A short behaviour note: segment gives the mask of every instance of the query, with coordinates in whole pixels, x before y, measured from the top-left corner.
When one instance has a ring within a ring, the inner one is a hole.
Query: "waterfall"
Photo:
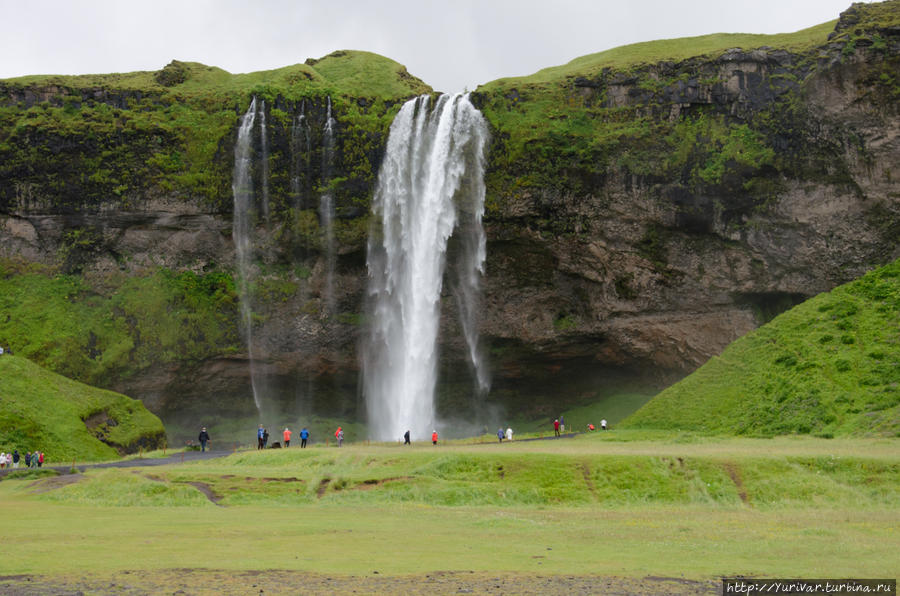
[[[265,102],[261,99],[259,112],[260,116],[261,146],[261,185],[262,195],[261,210],[264,218],[267,224],[269,223],[269,189],[268,185],[269,177],[269,155],[267,137],[267,133],[265,109]]]
[[[325,310],[328,315],[332,315],[334,310],[333,297],[333,280],[335,264],[335,254],[333,225],[334,215],[333,196],[329,187],[334,154],[334,127],[336,122],[332,116],[332,103],[329,95],[327,106],[327,115],[323,135],[322,168],[322,181],[323,191],[320,197],[319,215],[324,237],[323,239],[325,252],[326,264],[324,296]]]
[[[249,293],[250,271],[252,263],[251,220],[251,210],[253,199],[253,186],[251,174],[252,158],[252,134],[257,108],[255,96],[246,112],[242,117],[235,149],[235,159],[232,184],[234,203],[233,240],[237,256],[239,301],[244,337],[247,347],[250,366],[251,386],[257,411],[261,411],[261,403],[257,388],[254,366],[252,331],[252,307]]]
[[[478,350],[477,323],[478,299],[485,258],[485,237],[481,223],[484,207],[484,168],[487,127],[481,114],[469,101],[467,95],[442,95],[431,110],[429,95],[405,103],[392,124],[373,202],[375,224],[368,245],[370,335],[363,356],[363,385],[369,417],[370,434],[376,439],[397,440],[406,430],[419,439],[426,437],[436,425],[434,398],[437,375],[437,345],[443,277],[449,239],[456,229],[461,241],[460,260],[455,263],[459,288],[456,292],[464,333],[481,392],[488,387],[488,375]]]

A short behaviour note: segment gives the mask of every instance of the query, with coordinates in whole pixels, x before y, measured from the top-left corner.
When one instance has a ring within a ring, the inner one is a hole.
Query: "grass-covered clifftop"
[[[140,448],[155,449],[164,445],[165,435],[163,424],[138,401],[116,393],[91,387],[51,372],[20,356],[7,354],[0,357],[0,449],[7,452],[17,449],[24,459],[26,451],[42,451],[50,461],[114,459],[122,454],[137,452]]]
[[[861,278],[812,299],[775,318],[772,322],[741,338],[688,377],[659,394],[624,422],[622,427],[696,431],[721,434],[772,435],[795,433],[812,433],[824,436],[853,435],[900,435],[900,259]]]
[[[173,61],[159,71],[77,76],[41,75],[0,80],[0,211],[40,207],[46,210],[90,210],[105,202],[133,208],[151,196],[168,195],[196,199],[225,210],[230,204],[233,137],[239,118],[254,96],[266,101],[271,138],[271,170],[283,174],[272,178],[273,211],[284,212],[297,198],[289,176],[291,129],[298,116],[305,115],[314,154],[303,156],[308,168],[292,175],[302,177],[300,188],[310,191],[330,183],[339,201],[361,194],[364,200],[378,164],[387,129],[402,100],[432,89],[392,60],[366,51],[338,51],[317,60],[269,71],[237,74],[196,63]],[[318,143],[329,97],[340,133],[334,180],[324,180],[320,174],[321,148]]]

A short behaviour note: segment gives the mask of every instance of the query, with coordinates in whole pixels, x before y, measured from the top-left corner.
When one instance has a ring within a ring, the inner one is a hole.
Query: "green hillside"
[[[766,46],[802,51],[826,42],[828,34],[832,32],[836,21],[831,21],[793,33],[769,35],[763,34],[722,33],[691,37],[635,43],[576,58],[563,65],[545,68],[529,76],[501,78],[484,86],[487,91],[495,87],[507,87],[548,83],[573,76],[587,76],[598,73],[605,68],[623,69],[639,65],[668,61],[674,61],[703,56],[714,56],[733,48],[751,49]]]
[[[855,281],[818,296],[775,318],[772,322],[743,337],[684,380],[666,389],[623,423],[622,427],[671,429],[764,436],[794,433],[812,433],[824,436],[878,434],[900,436],[900,259]]]
[[[160,447],[165,443],[165,432],[161,422],[138,401],[116,393],[91,387],[48,371],[22,357],[7,354],[0,357],[0,450],[9,451],[16,449],[24,456],[26,451],[41,450],[51,462],[67,461],[73,458],[84,460],[114,459],[121,454]]]
[[[334,52],[320,59],[309,59],[302,63],[271,70],[240,74],[232,74],[220,68],[193,62],[173,61],[159,71],[143,71],[124,73],[77,75],[30,75],[6,80],[11,84],[26,86],[58,86],[77,89],[94,87],[120,91],[136,90],[150,93],[171,90],[180,95],[199,93],[220,95],[245,94],[256,86],[264,86],[284,92],[299,86],[308,94],[390,99],[430,92],[431,88],[419,79],[409,74],[404,66],[390,59],[371,52],[343,50]]]

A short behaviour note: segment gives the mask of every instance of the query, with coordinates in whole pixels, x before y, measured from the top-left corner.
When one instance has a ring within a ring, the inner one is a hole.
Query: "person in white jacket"
[[[506,431],[506,438],[509,442],[510,441],[513,439],[513,432],[511,428],[512,427],[508,427]]]

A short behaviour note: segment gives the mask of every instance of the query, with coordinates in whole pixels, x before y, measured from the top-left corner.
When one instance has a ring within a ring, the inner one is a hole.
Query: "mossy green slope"
[[[771,322],[731,344],[719,357],[714,357],[694,373],[657,396],[623,423],[623,427],[672,429],[724,434],[769,435],[796,433],[813,433],[825,436],[878,434],[896,436],[900,433],[900,259],[861,278],[812,299],[779,316]]]
[[[138,276],[113,276],[103,284],[89,285],[82,276],[61,274],[51,269],[0,261],[0,311],[5,315],[0,321],[0,345],[13,348],[14,352],[62,374],[89,383],[107,386],[116,380],[126,379],[150,366],[175,362],[189,363],[238,349],[236,298],[232,277],[225,273],[198,274],[161,269]]]
[[[50,461],[115,459],[122,453],[161,447],[165,439],[163,424],[138,401],[116,393],[91,387],[43,369],[25,358],[8,354],[0,357],[0,446],[5,452],[16,448],[24,456],[26,451],[41,450]]]

